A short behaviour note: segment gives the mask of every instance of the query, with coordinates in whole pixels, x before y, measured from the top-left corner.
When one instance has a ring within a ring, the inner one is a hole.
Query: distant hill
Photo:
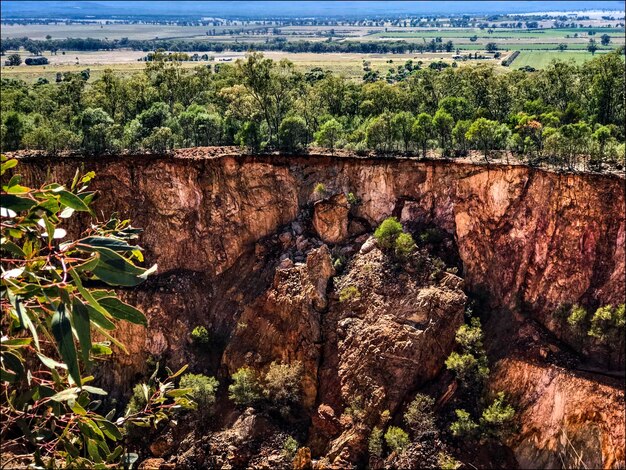
[[[211,2],[177,1],[165,2],[119,1],[2,1],[2,18],[76,18],[128,16],[145,17],[149,16],[194,17],[278,17],[366,17],[398,15],[441,15],[524,13],[541,11],[609,10],[624,10],[624,3],[620,1],[528,1],[524,2],[458,1],[403,2],[399,1],[296,1],[288,2],[266,1],[219,1]]]

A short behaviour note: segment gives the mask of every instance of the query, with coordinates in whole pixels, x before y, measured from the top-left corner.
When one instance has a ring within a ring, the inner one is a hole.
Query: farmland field
[[[15,78],[34,83],[39,77],[54,81],[57,72],[79,71],[89,68],[92,80],[98,78],[105,69],[110,68],[122,73],[131,73],[143,70],[145,63],[136,60],[146,54],[140,51],[123,50],[88,52],[67,51],[66,55],[43,53],[51,62],[47,66],[24,66],[10,67],[2,66],[2,75],[6,78]],[[380,72],[383,77],[389,68],[395,67],[410,59],[416,62],[421,61],[425,64],[438,60],[451,61],[452,53],[395,54],[391,55],[381,54],[366,54],[332,53],[325,54],[305,53],[264,52],[265,56],[278,60],[286,58],[293,62],[296,69],[305,72],[316,67],[332,71],[352,79],[360,79],[363,75],[363,61],[369,62],[372,70]],[[244,51],[227,53],[211,54],[215,60],[210,62],[183,62],[182,66],[186,68],[222,63],[229,59],[234,60],[245,56]],[[499,64],[499,60],[488,59],[461,63],[461,65],[480,62]]]
[[[590,52],[584,51],[566,51],[562,52],[554,51],[522,51],[518,57],[514,61],[511,65],[511,68],[517,68],[527,66],[533,67],[537,69],[545,68],[547,66],[554,60],[567,61],[573,61],[578,64],[583,63],[593,58],[593,56]],[[600,52],[596,52],[598,55]]]

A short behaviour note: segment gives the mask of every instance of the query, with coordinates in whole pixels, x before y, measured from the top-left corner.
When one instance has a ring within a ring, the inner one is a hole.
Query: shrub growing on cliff
[[[441,470],[456,470],[461,467],[462,463],[450,455],[444,452],[440,452],[438,456],[438,463]]]
[[[361,294],[359,290],[356,286],[350,285],[341,289],[339,293],[339,301],[344,302],[352,300],[356,300],[360,298]]]
[[[572,328],[578,328],[585,320],[587,315],[587,311],[582,307],[578,305],[574,305],[571,310],[570,314],[567,318],[568,325]]]
[[[245,407],[253,404],[260,399],[261,393],[256,372],[248,367],[240,367],[230,378],[234,381],[229,387],[229,398],[238,406]]]
[[[457,343],[461,348],[461,352],[452,352],[446,361],[447,368],[453,371],[458,379],[461,385],[466,391],[479,395],[489,374],[488,362],[482,341],[483,335],[480,320],[474,316],[470,325],[463,324],[458,330],[455,338]]]
[[[409,233],[403,232],[398,235],[395,241],[394,253],[397,259],[403,261],[407,260],[410,256],[416,249],[416,245],[412,237]]]
[[[408,446],[410,442],[408,434],[405,431],[398,427],[390,426],[384,436],[387,445],[393,452],[400,453]]]
[[[313,191],[314,194],[319,197],[323,197],[325,195],[326,191],[326,186],[322,183],[317,183]]]
[[[303,367],[300,361],[290,364],[280,364],[273,361],[263,381],[263,394],[271,403],[280,407],[298,404],[302,398],[302,389]]]
[[[404,420],[410,430],[415,438],[419,438],[424,435],[432,433],[436,431],[435,420],[433,409],[434,405],[434,399],[427,395],[421,394],[417,394],[413,401],[409,405],[404,415]]]
[[[588,334],[593,337],[605,343],[617,341],[620,337],[623,338],[626,323],[625,312],[625,303],[616,307],[609,305],[604,306],[597,309],[591,319],[591,324]]]
[[[285,440],[283,444],[283,448],[282,452],[285,457],[288,461],[292,461],[294,459],[299,447],[299,444],[297,440],[291,436],[288,436]]]
[[[513,431],[514,425],[515,410],[511,405],[506,402],[505,393],[499,392],[496,397],[488,407],[483,410],[478,423],[472,418],[471,414],[462,409],[455,410],[458,419],[449,427],[455,437],[470,439],[476,438],[501,440],[505,438]]]
[[[210,332],[203,326],[196,326],[192,331],[191,336],[193,343],[197,346],[204,348],[208,348],[211,342]]]
[[[479,425],[473,420],[468,412],[462,409],[458,409],[454,411],[457,416],[457,420],[451,424],[450,429],[455,437],[470,439],[476,438],[479,434]]]
[[[182,376],[179,384],[181,389],[191,389],[190,395],[197,404],[199,413],[203,417],[209,416],[212,412],[212,408],[215,403],[215,396],[219,383],[214,377],[207,376],[200,374],[193,374],[189,373]]]
[[[377,427],[374,427],[370,435],[368,442],[368,451],[370,456],[381,457],[383,452],[383,430]]]
[[[501,440],[511,433],[513,429],[513,422],[515,415],[515,410],[510,404],[506,403],[505,393],[499,392],[494,400],[482,413],[480,420],[480,427],[483,436],[499,439]]]
[[[382,222],[374,232],[374,236],[381,248],[388,249],[393,249],[396,239],[403,231],[402,225],[400,223],[395,217],[389,217]]]

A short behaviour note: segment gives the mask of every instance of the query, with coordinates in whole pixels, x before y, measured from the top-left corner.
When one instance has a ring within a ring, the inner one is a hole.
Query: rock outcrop
[[[418,269],[407,272],[398,268],[388,255],[376,248],[365,254],[358,254],[349,265],[347,273],[338,279],[335,286],[335,299],[324,321],[324,356],[320,376],[320,402],[333,408],[333,412],[325,411],[325,415],[338,416],[346,413],[353,416],[345,424],[340,435],[329,434],[325,419],[314,421],[312,441],[315,450],[354,463],[361,457],[360,448],[367,438],[372,427],[380,421],[381,414],[386,410],[393,415],[410,393],[437,375],[454,346],[455,333],[462,322],[466,301],[462,279],[448,273],[434,275],[428,260],[418,257]],[[354,440],[361,442],[355,449]]]
[[[258,301],[246,306],[229,341],[223,356],[223,362],[231,373],[245,365],[251,366],[258,370],[262,370],[272,362],[291,364],[299,362],[303,365],[304,373],[303,381],[304,405],[309,408],[313,407],[317,394],[317,374],[320,354],[321,334],[320,312],[325,309],[327,302],[326,293],[328,282],[334,272],[329,251],[325,245],[308,253],[306,262],[282,268],[277,267],[272,287]]]
[[[625,460],[625,430],[624,391],[599,383],[583,373],[574,373],[560,367],[549,367],[545,365],[514,359],[500,361],[490,384],[494,390],[505,390],[517,405],[521,427],[509,443],[521,468],[620,468]]]
[[[314,203],[313,225],[318,235],[324,242],[333,244],[340,243],[346,240],[348,236],[348,214],[350,209],[346,194],[340,193],[329,198],[320,200]]]

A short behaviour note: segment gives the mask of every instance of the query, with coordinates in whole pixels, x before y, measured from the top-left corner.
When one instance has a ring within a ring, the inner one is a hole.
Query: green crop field
[[[553,60],[570,61],[580,64],[592,59],[593,55],[589,52],[585,51],[566,51],[562,52],[554,51],[522,51],[518,57],[514,61],[511,65],[511,68],[515,69],[520,67],[529,66],[539,69],[544,68],[550,64]],[[600,54],[602,52],[596,52],[596,54]]]
[[[433,38],[437,37],[448,38],[468,38],[475,35],[480,39],[549,39],[573,37],[574,34],[578,34],[580,38],[594,37],[587,34],[592,31],[597,37],[607,33],[613,39],[623,38],[624,34],[624,29],[620,28],[582,28],[538,29],[528,30],[524,29],[496,30],[489,34],[487,30],[476,28],[460,29],[431,29],[404,31],[398,30],[390,30],[383,32],[377,32],[364,37],[369,38],[377,37],[384,38]]]

